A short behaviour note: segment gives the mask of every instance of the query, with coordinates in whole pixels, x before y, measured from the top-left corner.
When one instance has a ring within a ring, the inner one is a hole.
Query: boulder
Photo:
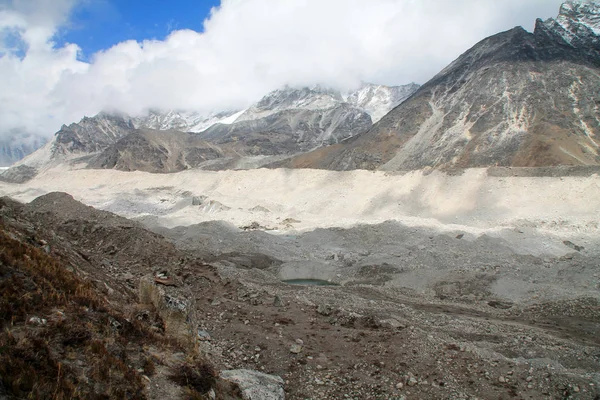
[[[164,322],[166,332],[175,337],[183,344],[193,345],[196,341],[197,329],[193,300],[186,298],[164,286],[157,286],[154,275],[142,277],[140,281],[139,295],[141,304],[152,304]]]
[[[204,204],[204,202],[209,198],[206,196],[194,196],[192,199],[192,205],[194,206],[198,206]]]
[[[236,400],[241,398],[243,400],[285,400],[285,394],[283,386],[284,382],[281,377],[267,374],[251,370],[227,370],[221,372],[217,383],[216,392],[217,398],[225,400]]]

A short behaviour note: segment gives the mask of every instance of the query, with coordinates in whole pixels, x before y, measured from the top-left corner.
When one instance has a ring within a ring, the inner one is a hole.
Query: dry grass
[[[11,398],[53,399],[146,399],[144,382],[138,369],[149,376],[155,373],[155,364],[144,349],[149,345],[168,351],[175,351],[173,341],[152,332],[149,328],[150,323],[132,318],[131,322],[105,300],[95,287],[68,270],[58,261],[37,248],[19,240],[0,225],[0,354],[0,398],[3,394]],[[191,379],[181,385],[208,391],[215,380],[203,375],[206,370],[200,369],[196,375],[184,375]]]
[[[200,398],[214,387],[216,379],[216,372],[210,364],[199,362],[201,363],[189,364],[184,364],[174,369],[171,374],[170,379],[177,384],[186,388],[188,397],[193,398]]]

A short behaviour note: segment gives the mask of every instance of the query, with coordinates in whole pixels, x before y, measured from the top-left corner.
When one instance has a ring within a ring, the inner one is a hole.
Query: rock
[[[141,304],[152,304],[164,322],[165,331],[169,334],[174,336],[183,343],[191,345],[196,343],[197,333],[197,324],[194,309],[193,298],[182,299],[169,294],[165,291],[173,289],[167,286],[158,286],[155,282],[155,276],[150,276],[145,276],[140,279],[139,292],[139,296]]]
[[[250,209],[248,210],[252,212],[258,212],[268,213],[272,212],[268,209],[264,207],[260,206],[257,206]]]
[[[463,238],[464,236],[464,234],[458,234],[456,237],[456,239],[460,239],[459,240]]]
[[[317,306],[317,313],[324,316],[329,316],[332,314],[333,310],[331,306],[321,304]]]
[[[410,386],[414,386],[418,384],[418,382],[416,378],[414,376],[410,375],[407,380],[407,385]]]
[[[133,273],[127,272],[122,275],[122,279],[127,280],[125,281],[132,280],[136,277],[132,274]]]
[[[209,341],[211,340],[211,336],[210,335],[207,331],[201,330],[199,328],[198,333],[198,339],[201,341]]]
[[[209,198],[206,196],[194,196],[192,199],[192,205],[194,206],[198,206],[204,204],[204,202]]]
[[[399,390],[403,389],[404,385],[401,381],[400,384],[399,382],[396,386],[396,388]]]
[[[283,305],[282,299],[278,296],[275,296],[274,300],[273,301],[273,306],[278,307],[282,307]]]
[[[216,398],[221,398],[225,400],[243,399],[244,400],[285,400],[285,394],[283,386],[284,382],[281,377],[250,370],[228,370],[221,372],[217,383]],[[239,393],[241,397],[235,395]]]
[[[38,171],[37,169],[30,166],[24,165],[20,165],[18,166],[12,167],[0,174],[0,181],[19,184],[24,183],[32,179],[37,175]]]
[[[294,354],[298,354],[301,353],[303,348],[302,345],[297,344],[293,344],[290,348],[290,352]]]
[[[47,324],[47,320],[46,319],[35,316],[34,316],[30,318],[28,322],[31,324],[36,325],[45,325]]]
[[[497,301],[493,300],[488,302],[488,305],[491,307],[499,309],[510,309],[513,305],[513,303],[509,302],[501,301]]]
[[[388,328],[401,330],[406,328],[406,325],[396,319],[392,318],[382,320],[378,322],[379,325],[383,327],[388,327]]]
[[[570,241],[563,241],[563,244],[579,252],[585,249],[583,246],[579,246],[575,244]]]
[[[259,223],[255,221],[248,225],[242,226],[239,228],[245,231],[252,230],[273,230],[273,229],[259,224]]]
[[[160,273],[154,277],[154,281],[155,283],[167,286],[176,286],[176,285],[173,278],[162,273]]]
[[[211,200],[210,201],[203,203],[201,208],[200,210],[205,213],[210,214],[217,213],[230,210],[231,208],[217,201]]]
[[[504,376],[500,376],[498,380],[500,383],[506,383],[506,378]]]

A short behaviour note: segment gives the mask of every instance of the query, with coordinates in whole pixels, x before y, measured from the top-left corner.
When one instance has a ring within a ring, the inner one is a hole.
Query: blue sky
[[[211,8],[219,5],[220,0],[86,0],[73,9],[69,25],[63,28],[61,32],[57,37],[57,44],[61,45],[67,42],[77,44],[81,47],[84,60],[97,51],[108,48],[117,43],[131,39],[139,41],[147,39],[154,39],[163,40],[172,30],[189,29],[201,32],[203,27],[203,21],[209,16]]]

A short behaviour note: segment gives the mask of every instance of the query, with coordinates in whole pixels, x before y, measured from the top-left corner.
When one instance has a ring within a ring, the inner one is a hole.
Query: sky
[[[269,92],[285,85],[300,86],[321,85],[347,91],[364,82],[392,85],[425,82],[474,44],[488,36],[520,25],[531,31],[537,17],[545,19],[557,15],[561,0],[171,0],[0,0],[0,138],[51,137],[61,126],[102,111],[118,111],[138,116],[150,109],[194,110],[203,113],[243,109]]]
[[[81,49],[83,59],[89,60],[89,56],[122,41],[131,40],[141,41],[150,39],[163,40],[172,32],[181,29],[189,29],[202,33],[204,19],[209,15],[211,8],[219,6],[219,0],[182,0],[178,1],[158,0],[87,0],[75,4],[68,23],[61,30],[56,38],[57,45],[61,46],[67,43],[76,43]]]

